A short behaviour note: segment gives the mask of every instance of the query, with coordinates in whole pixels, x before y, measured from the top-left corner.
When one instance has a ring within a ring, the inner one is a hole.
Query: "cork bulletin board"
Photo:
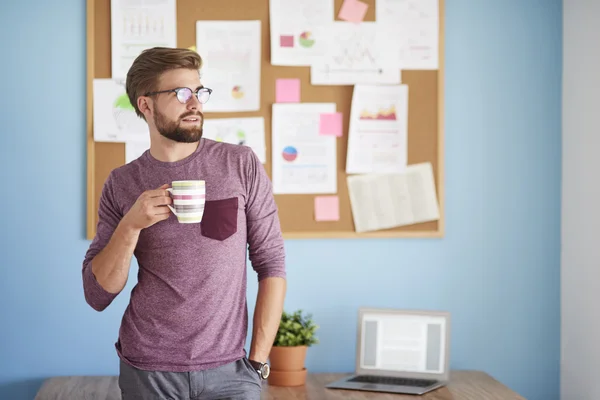
[[[314,195],[275,195],[284,238],[351,238],[442,237],[444,232],[444,147],[443,123],[444,111],[444,0],[439,0],[439,68],[435,70],[402,70],[402,83],[409,86],[408,110],[408,164],[427,162],[432,163],[440,214],[440,220],[376,231],[360,233],[355,232],[346,182],[345,171],[348,127],[353,90],[353,86],[314,86],[310,84],[310,67],[273,66],[270,62],[269,15],[269,0],[177,0],[177,46],[188,48],[196,45],[196,20],[261,20],[261,106],[258,112],[214,113],[205,113],[205,119],[264,116],[267,153],[266,171],[271,177],[271,107],[275,100],[275,83],[277,78],[299,78],[301,82],[301,103],[334,102],[343,116],[344,136],[337,138],[338,193],[340,221],[314,221]],[[91,240],[95,234],[98,206],[102,187],[111,170],[125,164],[125,143],[94,142],[93,125],[92,83],[94,78],[111,78],[111,53],[110,0],[87,0],[87,238]],[[361,0],[369,5],[364,21],[375,21],[375,0]],[[343,0],[335,0],[336,21]]]

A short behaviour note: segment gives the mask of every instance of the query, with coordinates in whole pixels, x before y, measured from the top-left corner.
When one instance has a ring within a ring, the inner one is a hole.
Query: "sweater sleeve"
[[[103,187],[100,198],[98,212],[98,218],[96,234],[87,251],[84,258],[82,272],[84,296],[87,303],[96,311],[102,311],[111,304],[118,293],[111,293],[105,290],[98,282],[92,271],[92,260],[108,243],[122,216],[115,204],[112,187],[112,174],[110,174]]]
[[[268,277],[286,277],[284,243],[281,231],[277,206],[274,199],[271,182],[263,166],[254,152],[251,149],[248,153],[250,158],[247,180],[247,202],[246,206],[247,234],[249,250],[249,257],[253,268],[257,273],[259,281]]]

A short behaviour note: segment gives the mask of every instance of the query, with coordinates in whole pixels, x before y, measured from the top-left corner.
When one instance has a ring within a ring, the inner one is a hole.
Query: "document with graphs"
[[[270,40],[271,64],[282,66],[309,66],[311,62],[322,57],[326,51],[327,37],[329,33],[329,25],[334,19],[334,0],[269,0],[270,22]]]
[[[393,52],[389,51],[390,44],[394,42],[386,33],[388,29],[379,27],[375,22],[364,22],[357,24],[340,21],[336,21],[328,25],[327,42],[327,50],[323,56],[312,63],[311,68],[311,85],[343,85],[366,84],[399,84],[401,80],[401,73]]]
[[[272,105],[272,171],[273,193],[278,194],[315,194],[319,193],[332,194],[337,193],[337,145],[335,136],[320,134],[320,114],[330,114],[336,111],[336,103],[311,103],[291,104],[277,103]]]
[[[155,46],[166,47],[177,47],[176,0],[110,0],[111,22],[111,75],[112,79],[125,79],[128,71],[136,57],[144,50]]]
[[[140,141],[149,140],[150,134],[148,123],[143,119],[138,117],[133,106],[130,101],[125,89],[125,81],[113,79],[103,78],[103,79],[93,79],[93,131],[94,141],[99,142],[117,142]]]
[[[203,107],[205,112],[235,112],[258,111],[260,107],[261,88],[260,84],[261,80],[261,20],[229,21],[214,21],[198,20],[196,24],[196,47],[198,52],[203,58],[203,65],[201,70],[202,82],[214,91],[210,99]]]
[[[264,117],[246,117],[244,118],[208,118],[204,120],[203,129],[203,137],[214,141],[247,146],[253,149],[262,164],[266,163],[265,124]]]
[[[439,65],[439,7],[438,0],[377,0],[376,15],[376,20],[380,26],[394,33],[390,36],[395,39],[388,42],[389,50],[397,59],[398,65],[405,70],[426,70],[437,69]]]
[[[407,164],[408,99],[408,85],[355,85],[351,105],[347,151],[346,173],[389,173],[402,172]]]
[[[141,138],[137,140],[130,140],[125,142],[125,163],[129,163],[140,157],[145,151],[149,149],[151,144],[149,136],[147,137]]]

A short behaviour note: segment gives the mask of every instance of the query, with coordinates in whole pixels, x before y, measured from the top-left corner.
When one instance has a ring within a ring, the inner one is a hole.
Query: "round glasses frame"
[[[201,104],[205,104],[209,100],[212,93],[212,89],[204,87],[199,88],[194,92],[192,89],[185,87],[178,88],[160,91],[146,93],[145,96],[149,96],[164,93],[168,93],[172,92],[176,93],[177,100],[181,103],[185,104],[192,98],[192,94],[195,94],[198,100]]]

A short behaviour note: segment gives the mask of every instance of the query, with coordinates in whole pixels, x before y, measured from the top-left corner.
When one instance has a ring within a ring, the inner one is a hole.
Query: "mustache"
[[[193,116],[200,117],[203,121],[203,113],[199,112],[188,112],[190,113],[183,114],[180,118],[180,119],[184,119],[190,117],[195,117]]]

